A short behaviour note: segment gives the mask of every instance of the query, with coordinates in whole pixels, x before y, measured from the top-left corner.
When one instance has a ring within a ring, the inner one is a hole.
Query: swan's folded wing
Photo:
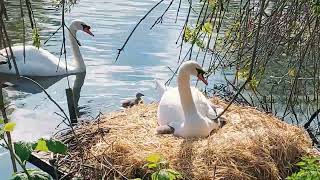
[[[209,112],[208,116],[210,119],[214,119],[225,110],[224,109],[222,106],[219,106],[214,104],[210,101],[208,101],[208,103],[210,107],[211,110],[212,108],[212,112],[210,109]],[[223,114],[219,119],[223,121],[227,120],[226,119],[226,118]]]
[[[158,93],[158,97],[157,101],[159,102],[164,93],[167,89],[166,86],[159,81],[157,80],[155,80],[156,85],[156,89]]]
[[[204,96],[202,92],[201,92],[196,88],[192,87],[192,93],[194,102],[196,106],[197,110],[200,114],[209,118],[210,119],[214,119],[223,111],[223,107],[218,106],[212,103],[209,99]]]
[[[200,92],[197,88],[193,87],[192,88],[192,93],[193,99],[197,109],[198,113],[202,115],[203,116],[207,117],[211,119],[211,117],[216,117],[216,113],[215,112],[210,105],[210,101],[204,96],[202,92]]]

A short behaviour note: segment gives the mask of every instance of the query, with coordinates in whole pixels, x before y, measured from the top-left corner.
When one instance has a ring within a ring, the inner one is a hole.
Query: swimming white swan
[[[41,48],[37,49],[36,47],[32,46],[25,46],[25,50],[26,56],[25,63],[23,56],[23,46],[13,46],[12,48],[16,61],[20,75],[31,76],[57,76],[66,74],[66,68],[64,60],[60,61],[58,66],[59,59],[48,51]],[[76,32],[79,30],[83,31],[92,36],[94,36],[90,30],[90,26],[80,20],[74,20],[69,27],[70,31],[66,30],[68,32],[73,54],[73,63],[68,64],[68,74],[82,73],[86,71],[86,67],[79,49],[78,43],[76,39]],[[0,73],[7,74],[14,74],[16,73],[14,68],[9,69],[9,67],[5,64],[0,66]],[[0,52],[0,61],[6,61],[6,50],[3,48]],[[9,48],[7,48],[7,53],[9,54]]]
[[[190,87],[190,75],[196,76],[200,80],[207,84],[207,80],[203,76],[205,72],[197,62],[193,61],[187,61],[182,64],[179,70],[178,75],[178,87],[164,90],[164,86],[160,87],[160,92],[165,92],[162,96],[159,104],[157,113],[158,119],[158,124],[157,133],[161,134],[166,133],[172,129],[175,136],[186,137],[207,137],[211,131],[220,127],[220,120],[214,121],[213,119],[217,117],[217,111],[222,111],[222,108],[214,108],[214,106],[199,90],[194,87]],[[156,84],[159,86],[159,83]]]

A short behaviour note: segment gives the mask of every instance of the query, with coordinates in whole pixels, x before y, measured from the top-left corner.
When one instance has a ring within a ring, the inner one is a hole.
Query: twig
[[[65,32],[65,13],[64,15],[65,11],[65,0],[62,0],[62,12],[61,21],[63,40],[63,51],[65,62],[65,67],[68,87],[70,88],[69,74],[68,69],[68,65],[66,55],[66,47]],[[71,122],[70,120],[70,125],[72,126]]]
[[[18,68],[16,62],[14,54],[12,49],[11,46],[10,40],[6,30],[6,28],[2,18],[2,16],[0,16],[0,28],[1,26],[5,36],[6,41],[7,39],[8,48],[9,46],[10,56],[13,62],[17,78],[18,77],[20,76]],[[8,52],[7,55],[9,58]],[[5,49],[7,49],[6,47]]]
[[[175,0],[171,0],[170,4],[168,6],[160,17],[158,17],[154,23],[150,28],[150,30],[157,24],[162,23],[163,19],[164,16],[171,6],[174,1]]]
[[[13,169],[14,172],[17,172],[17,168],[16,163],[14,157],[14,150],[12,141],[10,132],[6,132],[6,134],[8,141],[6,144],[9,150]],[[3,118],[5,123],[8,123],[9,122],[4,105],[3,90],[1,85],[0,87],[0,108],[2,115]],[[6,140],[5,141],[6,143]]]
[[[49,38],[43,43],[45,44],[58,32],[61,28],[63,26],[59,26],[59,28],[49,36]]]
[[[152,7],[140,20],[135,26],[133,30],[131,32],[127,38],[125,42],[122,46],[122,47],[118,49],[118,52],[115,62],[117,61],[120,55],[120,54],[124,49],[129,40],[133,34],[134,32],[140,24],[154,9],[164,1],[165,0],[160,0],[157,4]]]
[[[70,128],[71,126],[72,128],[71,122],[69,118],[65,112],[62,108],[50,95],[39,83],[32,79],[28,77],[24,76],[20,76],[20,78],[27,80],[33,83],[39,87],[47,96],[50,101],[53,102],[64,115],[67,120],[68,120]]]
[[[251,60],[250,68],[249,72],[249,76],[248,77],[244,83],[239,89],[238,91],[234,96],[227,106],[214,120],[216,120],[222,116],[228,109],[236,99],[238,96],[242,91],[245,88],[246,84],[250,82],[252,78],[254,66],[256,60],[258,44],[259,40],[259,35],[261,27],[262,17],[264,11],[263,9],[265,2],[265,0],[261,0],[260,13],[258,23],[258,27],[255,38],[254,48]]]
[[[25,27],[24,16],[22,4],[22,0],[20,0],[20,9],[22,24],[23,28],[22,26],[23,30],[23,59],[25,64],[26,53],[25,48],[25,44],[26,40],[25,35],[26,31],[25,33]]]
[[[181,0],[179,0],[179,3],[176,16],[175,23],[176,23],[178,18],[181,5]]]

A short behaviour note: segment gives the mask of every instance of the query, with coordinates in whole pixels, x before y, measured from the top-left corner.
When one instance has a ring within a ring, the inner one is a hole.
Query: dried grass
[[[138,176],[146,178],[147,170],[143,168],[147,156],[153,153],[160,153],[164,159],[168,160],[172,168],[182,173],[187,179],[281,179],[286,177],[291,173],[293,164],[299,161],[300,157],[309,154],[312,150],[311,141],[303,129],[285,123],[271,115],[259,111],[250,107],[231,106],[226,114],[227,124],[209,137],[200,139],[184,139],[175,137],[171,135],[155,135],[155,129],[157,125],[156,115],[157,104],[140,105],[121,112],[114,112],[98,121],[86,123],[76,129],[81,146],[77,146],[75,139],[70,136],[66,136],[71,149],[70,154],[60,161],[63,168],[89,179],[100,179],[104,177],[109,180],[114,176],[133,178]],[[218,99],[212,99],[217,104],[225,106],[224,102]],[[105,131],[110,128],[109,132]]]

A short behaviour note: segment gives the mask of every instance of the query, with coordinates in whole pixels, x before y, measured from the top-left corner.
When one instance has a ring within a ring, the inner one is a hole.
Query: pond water
[[[177,62],[179,53],[179,49],[175,42],[179,35],[187,10],[188,4],[182,4],[180,11],[180,17],[175,24],[176,11],[178,0],[172,7],[164,18],[164,22],[150,31],[150,27],[166,8],[169,2],[161,5],[143,21],[121,54],[119,60],[115,62],[117,51],[122,45],[132,29],[139,20],[157,1],[153,0],[119,0],[115,1],[97,0],[81,0],[66,16],[67,25],[74,19],[82,19],[90,25],[95,36],[91,37],[81,32],[77,35],[82,45],[80,49],[87,67],[87,75],[77,78],[77,84],[83,84],[80,93],[79,103],[81,118],[93,118],[101,112],[106,113],[120,109],[120,100],[134,96],[138,91],[143,93],[145,102],[149,103],[157,99],[154,80],[158,79],[164,82],[173,75],[168,67],[174,69],[178,66]],[[26,82],[15,82],[14,78],[1,76],[1,80],[11,81],[17,85],[5,89],[6,99],[10,105],[10,114],[12,121],[18,122],[12,139],[31,141],[43,137],[48,137],[55,132],[62,119],[56,112],[60,113],[58,109],[38,87]],[[50,1],[34,1],[33,7],[41,35],[42,43],[60,26],[60,12],[50,5]],[[57,101],[67,113],[67,105],[65,91],[68,86],[67,78],[37,79],[46,89],[53,99]],[[21,44],[22,40],[21,30],[22,25],[18,15],[19,10],[18,1],[8,0],[10,17],[16,17],[10,19],[9,28],[14,44]],[[1,179],[8,179],[11,175],[11,167],[8,152],[0,148],[0,169]],[[62,33],[60,30],[46,45],[41,46],[59,57]],[[211,77],[211,81],[223,82],[223,78],[219,75]],[[71,53],[69,44],[67,44],[67,59],[71,59]],[[71,88],[76,78],[75,76],[69,76]],[[27,43],[31,44],[29,38]]]

